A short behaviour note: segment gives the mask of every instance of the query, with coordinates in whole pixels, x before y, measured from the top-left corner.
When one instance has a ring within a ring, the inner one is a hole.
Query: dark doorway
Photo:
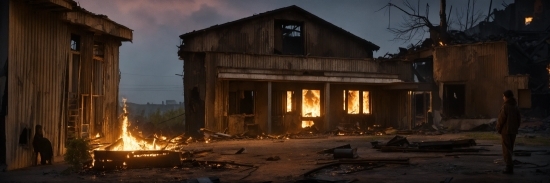
[[[444,92],[443,101],[444,109],[443,113],[448,117],[460,117],[464,115],[465,109],[465,86],[461,84],[455,84],[449,85],[445,84],[444,87]]]
[[[255,101],[254,97],[255,93],[254,91],[239,91],[237,92],[229,92],[229,114],[236,114],[253,115],[254,113],[254,105]]]

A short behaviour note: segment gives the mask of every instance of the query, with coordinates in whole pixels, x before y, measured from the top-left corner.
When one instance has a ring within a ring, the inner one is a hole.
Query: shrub
[[[64,156],[64,160],[68,163],[72,165],[74,169],[79,169],[82,167],[83,163],[91,159],[90,152],[89,154],[90,145],[88,140],[82,139],[74,139],[67,142],[67,151]]]

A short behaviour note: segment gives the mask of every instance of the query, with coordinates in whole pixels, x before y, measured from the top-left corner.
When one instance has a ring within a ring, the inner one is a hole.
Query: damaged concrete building
[[[44,137],[51,141],[54,158],[61,158],[65,152],[66,143],[68,139],[102,136],[106,142],[112,142],[120,136],[120,126],[117,113],[118,101],[118,89],[120,80],[119,67],[119,48],[124,41],[131,41],[133,36],[132,30],[111,20],[104,15],[98,15],[81,8],[74,0],[0,0],[1,26],[0,35],[1,39],[0,62],[1,72],[0,87],[2,96],[0,118],[1,137],[0,142],[0,164],[6,164],[8,170],[31,166],[35,163],[36,155],[31,145],[36,125],[42,125]]]
[[[450,31],[452,39],[450,44],[427,48],[419,48],[406,54],[402,59],[412,61],[415,75],[418,81],[431,84],[433,93],[432,104],[438,118],[434,118],[436,123],[443,118],[444,125],[463,130],[467,130],[480,124],[491,122],[490,118],[497,118],[502,102],[502,92],[508,89],[512,90],[519,101],[519,105],[527,115],[543,117],[550,115],[550,23],[548,19],[550,15],[550,2],[538,0],[516,1],[508,6],[503,10],[495,10],[491,13],[492,21],[484,21],[465,31]]]
[[[229,134],[238,134],[246,131],[263,132],[267,134],[280,134],[297,131],[305,127],[313,125],[322,131],[331,130],[342,124],[358,125],[364,128],[375,125],[409,128],[411,117],[411,90],[417,89],[418,85],[413,83],[411,63],[402,61],[377,61],[373,59],[373,51],[379,50],[378,46],[332,24],[296,6],[289,6],[234,21],[187,33],[180,36],[181,42],[178,53],[180,59],[184,61],[184,86],[186,106],[186,121],[188,133],[196,135],[201,127],[221,132],[227,129]]]

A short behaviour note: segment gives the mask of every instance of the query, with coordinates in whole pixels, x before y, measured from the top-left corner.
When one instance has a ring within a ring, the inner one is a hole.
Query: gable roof
[[[325,20],[299,7],[295,5],[285,7],[269,11],[240,19],[222,24],[212,26],[207,28],[186,33],[178,36],[183,39],[183,38],[192,36],[212,30],[218,29],[234,25],[251,20],[276,14],[281,12],[288,11],[295,11],[306,15],[306,17],[312,17],[312,20],[316,21],[340,32],[343,34],[350,36],[362,42],[366,45],[374,50],[379,50],[380,47],[371,42],[366,40],[351,33]]]

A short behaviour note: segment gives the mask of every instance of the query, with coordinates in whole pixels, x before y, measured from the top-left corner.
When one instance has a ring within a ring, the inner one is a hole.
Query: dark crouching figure
[[[512,158],[514,144],[520,123],[521,119],[521,115],[518,107],[517,102],[514,97],[513,92],[507,89],[503,94],[504,103],[500,111],[497,124],[497,130],[500,135],[501,133],[502,140],[503,158],[506,165],[506,169],[502,172],[505,174],[513,174],[513,166],[514,166]]]
[[[52,146],[50,141],[46,138],[43,137],[42,125],[36,125],[35,130],[35,135],[33,139],[33,148],[36,154],[36,158],[38,157],[38,154],[40,154],[41,162],[40,164],[44,165],[45,164],[52,164],[53,154]],[[36,165],[36,159],[35,159],[34,159]]]

